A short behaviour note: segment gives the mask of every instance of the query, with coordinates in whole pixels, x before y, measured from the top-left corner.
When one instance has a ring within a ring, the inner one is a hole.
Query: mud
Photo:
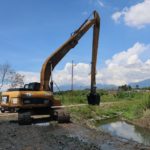
[[[17,114],[8,114],[4,113],[6,114],[0,114],[0,150],[76,150],[74,149],[81,150],[135,150],[149,150],[150,148],[144,145],[136,143],[136,142],[125,140],[120,138],[114,137],[108,134],[88,128],[84,126],[82,126],[76,123],[63,124],[59,124],[56,122],[52,122],[47,126],[40,126],[35,124],[26,126],[19,126],[17,122]]]

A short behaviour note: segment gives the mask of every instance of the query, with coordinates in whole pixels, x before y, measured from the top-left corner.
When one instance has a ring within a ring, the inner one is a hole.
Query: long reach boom
[[[78,44],[78,42],[85,33],[93,26],[93,38],[92,53],[91,72],[91,92],[88,97],[89,100],[87,101],[92,101],[88,103],[95,104],[99,104],[98,99],[100,99],[100,97],[97,93],[96,95],[96,65],[97,61],[98,45],[99,37],[100,23],[100,19],[99,15],[95,10],[93,13],[93,19],[88,19],[74,32],[73,33],[70,38],[51,55],[47,58],[42,67],[41,73],[40,90],[45,91],[49,91],[50,89],[53,93],[53,85],[52,76],[52,72],[55,67],[68,52]]]

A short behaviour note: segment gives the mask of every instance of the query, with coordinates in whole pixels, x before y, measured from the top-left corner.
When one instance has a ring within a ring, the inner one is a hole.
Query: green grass
[[[141,102],[138,100],[134,101],[124,101],[115,103],[107,104],[103,106],[85,106],[79,107],[69,108],[70,113],[78,119],[76,120],[91,119],[91,118],[96,119],[98,116],[101,119],[113,118],[117,116],[120,116],[124,118],[129,120],[136,119],[142,117],[143,113],[143,108],[139,105],[141,105]]]
[[[101,92],[99,89],[98,93],[100,93],[102,102],[108,102],[99,106],[88,106],[90,105],[80,107],[76,107],[70,108],[68,109],[73,116],[78,120],[84,120],[88,119],[97,118],[98,117],[103,119],[108,118],[112,118],[118,115],[122,115],[120,116],[122,117],[129,120],[137,119],[142,117],[145,111],[150,109],[150,94],[145,92],[136,92],[132,91],[128,92],[127,91],[123,92],[114,93],[102,90]],[[58,94],[57,92],[56,96],[61,99],[62,99],[62,102],[64,105],[75,104],[87,103],[87,98],[88,91],[86,90],[82,90],[84,91],[63,92]]]
[[[62,104],[66,105],[75,104],[82,104],[87,103],[87,99],[86,98],[88,93],[89,92],[85,90],[83,91],[77,90],[79,91],[67,91],[55,93],[55,97],[56,97],[62,101]]]
[[[143,109],[144,110],[150,109],[150,95],[144,95],[144,99],[141,104],[141,106]]]
[[[101,96],[101,101],[104,102],[116,102],[126,100],[139,100],[143,99],[143,96],[147,95],[147,93],[139,92],[129,91],[113,92],[109,92],[105,90],[98,90],[97,93],[99,93]],[[75,104],[87,103],[87,96],[89,92],[88,90],[79,90],[75,91],[69,91],[59,92],[55,93],[55,96],[60,99],[61,99],[61,100],[64,105]]]

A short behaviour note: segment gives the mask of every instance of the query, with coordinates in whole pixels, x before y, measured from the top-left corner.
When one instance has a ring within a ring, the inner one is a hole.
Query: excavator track
[[[52,114],[51,113],[52,120],[58,121],[58,123],[70,123],[70,117],[69,113],[62,109],[58,109],[53,111],[55,112]],[[20,111],[22,112],[18,112],[18,121],[19,125],[31,125],[32,123],[31,112],[29,111]]]
[[[61,110],[55,110],[55,111],[57,114],[57,119],[58,123],[70,123],[70,114],[64,110],[60,109]]]
[[[18,115],[18,121],[19,125],[30,125],[32,122],[31,113],[29,112],[19,112]]]

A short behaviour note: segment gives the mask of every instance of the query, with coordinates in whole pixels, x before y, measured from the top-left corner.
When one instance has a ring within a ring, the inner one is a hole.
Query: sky
[[[78,28],[91,13],[95,10],[100,14],[101,20],[101,27],[99,45],[99,50],[97,66],[97,83],[106,84],[113,84],[118,85],[127,84],[131,82],[136,82],[150,78],[150,9],[150,0],[78,0],[74,1],[66,0],[57,0],[53,1],[47,0],[0,0],[0,64],[8,63],[18,72],[25,75],[25,82],[39,81],[41,68],[46,58],[66,41],[70,36],[72,32]],[[54,71],[54,79],[57,84],[60,85],[70,84],[71,80],[71,61],[73,60],[75,64],[74,69],[74,82],[77,84],[86,85],[90,85],[90,66],[91,58],[92,36],[92,27],[79,42],[79,44],[67,54],[64,58],[57,66]]]

